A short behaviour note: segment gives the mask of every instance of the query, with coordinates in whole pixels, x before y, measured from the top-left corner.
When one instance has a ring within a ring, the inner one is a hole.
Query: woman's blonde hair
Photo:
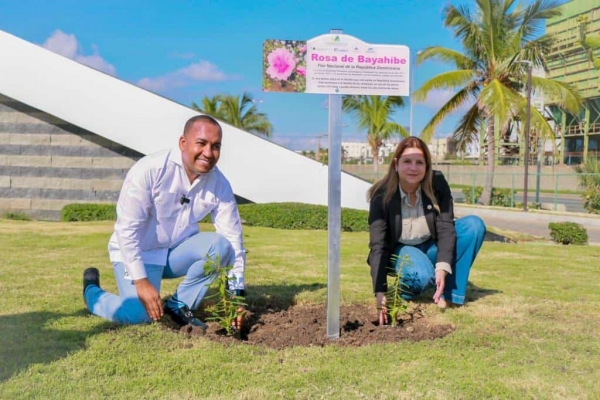
[[[425,175],[421,183],[421,190],[432,202],[435,208],[439,213],[439,208],[434,194],[432,182],[433,173],[431,157],[428,147],[420,138],[410,136],[401,141],[398,145],[393,156],[386,175],[369,189],[367,197],[370,202],[377,193],[383,190],[383,205],[387,206],[399,187],[399,176],[396,167],[399,159],[407,148],[416,148],[422,151],[426,165],[426,170]]]

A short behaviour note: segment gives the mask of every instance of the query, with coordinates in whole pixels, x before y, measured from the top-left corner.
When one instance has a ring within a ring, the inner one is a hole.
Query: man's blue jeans
[[[204,274],[204,267],[207,260],[219,260],[221,266],[232,265],[235,259],[235,253],[229,241],[220,234],[210,232],[199,233],[190,237],[175,247],[169,250],[166,266],[150,264],[145,264],[147,277],[160,294],[161,279],[171,279],[186,276],[176,290],[177,299],[184,303],[192,310],[197,309],[208,288],[216,276]],[[125,324],[138,324],[152,321],[138,297],[136,288],[132,280],[125,278],[125,265],[120,262],[114,262],[113,266],[119,292],[119,295],[109,293],[94,285],[88,286],[84,294],[84,298],[89,310],[94,314],[114,322]]]
[[[486,231],[485,223],[478,216],[466,216],[455,221],[455,225],[457,238],[456,242],[455,261],[451,263],[452,273],[446,276],[443,298],[455,304],[464,304],[468,279],[471,267],[482,245]],[[435,286],[435,266],[437,254],[437,247],[433,240],[415,246],[399,245],[394,252],[397,258],[393,265],[395,272],[402,265],[401,290],[403,299],[411,300],[429,287]],[[402,264],[404,256],[408,256],[408,260]]]

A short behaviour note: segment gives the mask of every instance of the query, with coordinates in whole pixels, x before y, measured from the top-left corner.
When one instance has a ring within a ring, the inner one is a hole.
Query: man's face
[[[202,121],[198,121],[180,138],[179,147],[182,153],[182,160],[190,182],[194,180],[201,174],[209,172],[218,162],[220,155],[221,143],[222,135],[219,127],[208,122]]]

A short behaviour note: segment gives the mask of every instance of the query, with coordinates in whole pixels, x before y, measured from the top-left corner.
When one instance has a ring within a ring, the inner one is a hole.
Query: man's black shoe
[[[171,316],[172,319],[177,323],[183,326],[188,325],[195,326],[205,330],[208,328],[208,325],[195,317],[194,316],[189,308],[185,305],[179,308],[173,309],[169,307],[165,303],[164,309],[165,313]]]
[[[90,285],[94,285],[100,287],[100,283],[99,270],[96,268],[93,267],[85,269],[83,276],[83,291],[84,295],[85,293],[86,288]]]

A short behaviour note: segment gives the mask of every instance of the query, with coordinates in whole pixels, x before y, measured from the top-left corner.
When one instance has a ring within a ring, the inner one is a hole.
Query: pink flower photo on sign
[[[307,48],[305,41],[287,40],[266,40],[263,46],[263,91],[276,92],[304,92],[306,87],[306,66],[305,57]]]

